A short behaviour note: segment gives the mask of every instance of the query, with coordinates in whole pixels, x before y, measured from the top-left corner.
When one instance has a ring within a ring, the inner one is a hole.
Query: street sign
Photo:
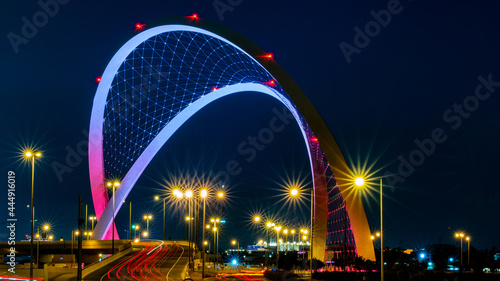
[[[265,250],[264,246],[259,246],[249,245],[248,247],[248,251],[265,251]]]

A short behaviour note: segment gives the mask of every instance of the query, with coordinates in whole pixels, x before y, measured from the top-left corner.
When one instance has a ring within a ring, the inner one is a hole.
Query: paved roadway
[[[108,280],[183,280],[185,276],[185,271],[188,261],[188,247],[172,242],[165,244],[161,241],[154,241],[152,242],[142,242],[143,249],[132,252],[120,260],[113,263],[87,276],[84,280],[97,280],[101,281]]]

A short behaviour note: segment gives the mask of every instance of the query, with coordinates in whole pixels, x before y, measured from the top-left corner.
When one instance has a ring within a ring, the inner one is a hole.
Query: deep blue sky
[[[26,222],[18,230],[18,237],[29,232],[29,166],[20,164],[15,151],[23,144],[35,142],[45,150],[44,160],[37,168],[36,192],[37,200],[37,220],[53,222],[56,235],[69,239],[70,229],[76,228],[76,204],[78,194],[91,206],[91,199],[86,158],[60,181],[50,166],[55,161],[65,164],[66,146],[75,149],[85,138],[81,131],[88,129],[93,98],[97,85],[95,81],[119,47],[134,34],[134,25],[170,16],[185,16],[196,12],[202,17],[230,27],[253,41],[263,49],[273,53],[277,62],[291,75],[316,107],[347,156],[375,161],[380,175],[389,172],[397,173],[400,155],[406,159],[417,147],[414,141],[429,138],[435,128],[442,128],[447,137],[413,174],[387,191],[385,228],[388,246],[419,247],[432,243],[452,243],[454,230],[462,230],[470,234],[476,247],[500,246],[499,236],[500,230],[500,186],[497,180],[500,136],[498,129],[500,114],[499,87],[458,125],[455,121],[446,122],[442,115],[475,93],[479,75],[500,82],[500,37],[499,4],[494,1],[401,1],[398,14],[393,14],[389,23],[347,62],[339,46],[343,42],[354,45],[355,27],[363,29],[373,18],[370,12],[384,10],[391,1],[324,1],[311,3],[300,1],[243,1],[220,18],[211,1],[69,1],[15,53],[7,35],[11,32],[21,35],[24,16],[30,20],[42,8],[35,2],[4,1],[0,4],[2,13],[0,62],[3,83],[1,113],[1,164],[6,178],[8,169],[17,173],[17,216]],[[196,170],[200,173],[219,169],[238,154],[235,147],[249,135],[257,133],[269,120],[272,108],[280,106],[265,98],[239,98],[218,103],[206,108],[187,126],[180,130],[152,163],[131,196],[139,220],[142,212],[151,211],[161,217],[159,205],[152,205],[150,199],[159,189],[158,183],[169,176]],[[224,215],[228,223],[227,237],[237,237],[250,244],[258,237],[240,229],[249,212],[258,208],[267,208],[272,200],[260,200],[262,196],[275,196],[285,177],[309,176],[305,147],[301,144],[297,127],[291,126],[234,179],[231,186],[232,200]],[[378,229],[378,202],[369,198],[365,205],[372,230]],[[167,226],[173,238],[182,239],[183,228],[175,230],[180,214],[175,213]],[[118,225],[122,234],[128,223],[126,207],[118,214]],[[153,234],[160,238],[162,224],[155,222]]]

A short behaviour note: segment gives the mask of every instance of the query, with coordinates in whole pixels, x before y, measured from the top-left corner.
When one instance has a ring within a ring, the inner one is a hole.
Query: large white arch
[[[116,192],[116,215],[126,198],[144,170],[156,154],[168,140],[188,119],[205,106],[225,96],[247,92],[271,96],[285,105],[294,116],[299,126],[307,148],[312,174],[313,185],[315,190],[315,223],[314,256],[322,260],[326,242],[328,208],[327,203],[328,198],[321,165],[321,161],[312,155],[313,149],[320,149],[318,144],[307,139],[312,136],[312,131],[291,99],[270,85],[265,85],[261,83],[239,83],[225,86],[209,93],[191,103],[166,124],[147,146],[135,161],[122,180],[121,186]],[[105,181],[103,150],[103,127],[108,97],[112,83],[119,69],[131,52],[144,42],[154,36],[168,32],[181,31],[187,31],[203,34],[217,39],[235,48],[260,66],[262,66],[256,59],[234,43],[212,32],[192,26],[180,24],[171,24],[151,28],[139,33],[123,45],[113,57],[103,73],[94,99],[89,132],[89,172],[95,211],[99,221],[94,230],[94,239],[106,239],[111,237],[112,209],[107,191],[104,185]],[[373,246],[365,234],[368,226],[360,198],[354,198],[349,211],[349,215],[353,214],[354,223],[352,227],[356,244],[361,243],[364,257],[374,260]],[[333,145],[334,153],[338,148],[331,135],[326,131],[325,141],[329,154]],[[323,122],[315,110],[309,104],[301,105],[306,107],[315,119],[315,124],[325,127]],[[340,159],[338,165],[345,161],[340,154],[336,153]],[[300,97],[301,101],[308,98]],[[344,196],[344,189],[340,188]],[[116,231],[114,236],[118,237]],[[325,135],[323,131],[320,135]]]

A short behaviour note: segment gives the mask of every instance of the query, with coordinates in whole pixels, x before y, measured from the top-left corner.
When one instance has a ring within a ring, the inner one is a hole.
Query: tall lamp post
[[[191,224],[192,218],[191,208],[193,193],[191,190],[187,190],[185,193],[185,195],[188,200],[188,229],[189,233],[188,238],[188,254],[189,260],[188,258],[189,263],[188,268],[190,268],[191,270],[192,258],[191,251],[192,231],[192,222]]]
[[[266,234],[267,236],[266,241],[265,254],[266,252],[265,265],[267,269],[269,265],[269,256],[268,252],[269,242],[269,229],[274,226],[275,226],[275,224],[271,222],[267,222],[266,225]]]
[[[211,221],[214,225],[213,229],[214,233],[214,247],[216,256],[217,266],[218,264],[218,242],[219,232],[220,232],[217,228],[217,223],[221,222],[219,218],[212,218]]]
[[[462,271],[463,263],[463,243],[464,233],[457,233],[456,232],[455,237],[460,239],[460,272]]]
[[[32,168],[32,175],[31,196],[31,228],[30,249],[30,278],[33,278],[33,268],[34,264],[33,257],[33,247],[34,229],[35,225],[34,212],[34,180],[35,162],[35,158],[39,158],[43,155],[40,151],[25,151],[24,154],[25,158],[31,160]]]
[[[379,190],[380,196],[380,235],[381,259],[380,257],[381,265],[381,281],[384,281],[384,258],[383,260],[384,254],[383,233],[383,186],[382,179],[380,179],[380,192]],[[365,180],[361,177],[357,177],[354,182],[356,186],[361,187],[365,185]]]
[[[202,239],[203,243],[202,248],[202,279],[206,278],[205,277],[204,271],[205,267],[205,247],[206,243],[205,238],[205,227],[203,227],[202,234]],[[206,202],[206,197],[208,196],[208,192],[205,188],[200,191],[200,196],[203,200],[203,226],[205,226],[205,220]]]
[[[115,190],[120,186],[120,182],[118,181],[108,181],[107,184],[108,187],[112,188],[113,207],[112,222],[112,256],[114,253],[114,249],[115,231]]]
[[[162,200],[163,202],[163,241],[165,241],[165,213],[166,197]],[[155,201],[161,200],[159,196],[155,196]]]
[[[94,227],[94,221],[98,222],[97,221],[97,220],[96,216],[90,216],[89,218],[91,221],[91,231],[93,231]]]
[[[310,280],[312,281],[313,269],[313,247],[314,219],[314,189],[311,189],[310,198],[311,205],[310,228],[311,233],[310,238]],[[290,194],[293,198],[299,195],[299,189],[297,188],[294,188],[290,189]]]
[[[468,263],[467,263],[469,270],[470,268],[470,240],[471,240],[469,236],[468,237],[467,235],[466,240],[468,243]]]
[[[279,233],[281,229],[281,226],[275,226],[274,228],[276,231],[276,249],[277,247],[276,256],[276,268],[280,268],[278,267],[279,263]]]
[[[144,214],[143,219],[146,220],[147,225],[146,229],[146,233],[150,234],[149,233],[149,222],[152,218],[152,215],[145,215]]]

